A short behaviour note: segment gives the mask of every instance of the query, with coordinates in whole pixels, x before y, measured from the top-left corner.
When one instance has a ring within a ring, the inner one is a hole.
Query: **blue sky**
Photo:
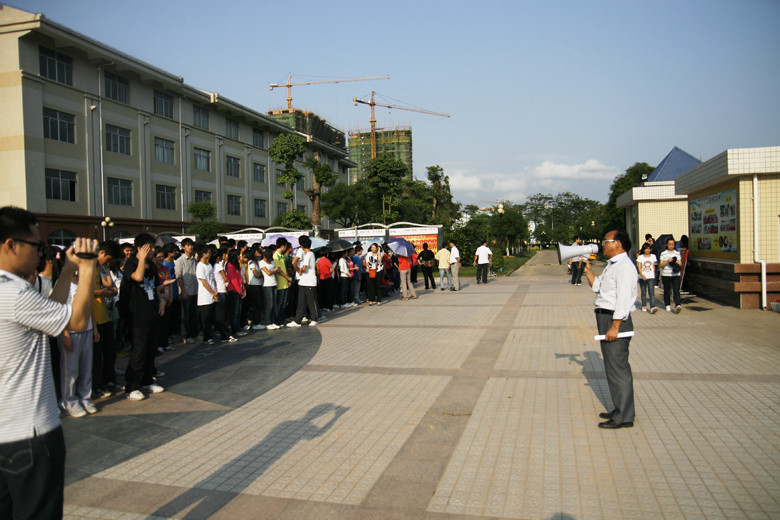
[[[377,107],[377,127],[413,126],[414,176],[424,178],[427,165],[443,166],[458,201],[482,205],[500,199],[522,202],[530,193],[570,191],[605,202],[612,179],[637,161],[657,165],[675,145],[705,160],[729,148],[780,145],[780,2],[775,0],[607,1],[402,1],[390,2],[304,1],[292,2],[236,1],[231,2],[167,1],[98,2],[79,0],[15,0],[9,4],[35,12],[183,78],[186,83],[224,96],[261,111],[285,106],[285,89],[268,90],[268,83],[284,83],[289,71],[300,81],[349,77],[391,75],[391,80],[293,88],[293,107],[314,111],[343,131],[368,129],[369,108],[352,104],[352,97],[368,98],[373,89],[391,104],[404,104],[451,114],[451,119]]]

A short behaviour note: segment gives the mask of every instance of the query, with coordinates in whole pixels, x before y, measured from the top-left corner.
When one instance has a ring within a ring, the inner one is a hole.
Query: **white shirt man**
[[[488,267],[492,260],[492,251],[487,246],[487,241],[483,241],[481,245],[477,249],[475,253],[474,266],[478,267],[476,276],[477,280],[477,284],[483,283],[486,284],[487,282]]]
[[[452,286],[450,289],[452,291],[460,291],[459,273],[459,269],[461,265],[460,260],[460,254],[458,249],[454,241],[450,241],[450,270]]]

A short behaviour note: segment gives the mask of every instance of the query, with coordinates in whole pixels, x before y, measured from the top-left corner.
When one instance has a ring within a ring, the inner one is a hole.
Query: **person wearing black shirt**
[[[423,248],[418,257],[418,262],[422,267],[425,283],[425,289],[429,289],[429,278],[430,282],[431,290],[436,288],[433,275],[433,268],[435,264],[435,255],[428,247],[427,243],[423,243]]]

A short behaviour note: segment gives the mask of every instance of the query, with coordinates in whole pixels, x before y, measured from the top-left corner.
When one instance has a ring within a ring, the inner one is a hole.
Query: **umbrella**
[[[299,247],[298,237],[288,235],[278,234],[274,234],[266,237],[261,241],[261,245],[264,247],[275,245],[278,238],[283,237],[291,244],[293,248]]]
[[[353,247],[352,243],[346,240],[342,239],[336,239],[329,242],[326,247],[329,251],[334,252],[341,252],[349,250]]]
[[[153,242],[154,247],[162,247],[166,245],[171,243],[176,244],[177,242],[174,236],[169,235],[165,235],[161,234],[156,236],[154,243]]]
[[[394,237],[389,240],[388,245],[390,249],[394,251],[397,255],[409,257],[414,253],[416,247],[412,243],[401,237]]]
[[[315,250],[320,249],[327,246],[328,242],[324,239],[317,237],[310,237],[311,243],[311,250]]]

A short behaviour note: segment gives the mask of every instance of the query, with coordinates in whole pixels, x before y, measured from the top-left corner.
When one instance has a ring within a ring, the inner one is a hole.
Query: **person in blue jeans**
[[[651,253],[651,244],[645,243],[642,247],[639,255],[636,261],[639,273],[639,281],[642,304],[642,311],[654,314],[658,310],[656,306],[654,293],[655,283],[655,267],[657,263],[656,256]]]

